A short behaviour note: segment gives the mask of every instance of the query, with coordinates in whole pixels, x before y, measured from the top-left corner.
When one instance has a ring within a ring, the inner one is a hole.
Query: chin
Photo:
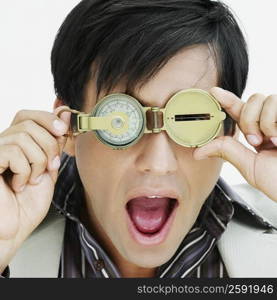
[[[124,256],[127,261],[133,264],[142,268],[156,268],[162,265],[168,261],[173,256],[177,249],[177,247],[169,246],[162,247],[150,250],[148,249],[136,249],[136,251],[131,251],[130,247],[127,252]]]
[[[181,243],[184,237],[185,233],[181,228],[184,228],[184,224],[176,222],[172,227],[165,240],[160,243],[153,243],[152,241],[149,243],[141,243],[134,239],[128,230],[124,229],[120,237],[124,236],[127,238],[121,241],[117,240],[117,249],[121,255],[124,259],[133,264],[142,268],[155,268],[160,266],[164,264],[170,260],[177,250]]]

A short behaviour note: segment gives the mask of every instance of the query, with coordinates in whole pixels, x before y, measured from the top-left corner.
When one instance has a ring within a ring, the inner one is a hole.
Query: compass
[[[124,94],[112,94],[105,97],[96,105],[92,117],[111,117],[111,129],[107,130],[95,130],[96,136],[105,144],[111,146],[115,146],[116,149],[121,148],[128,147],[133,144],[143,135],[146,121],[145,116],[143,112],[141,104],[134,98],[128,95]]]
[[[222,111],[219,102],[211,95],[206,91],[198,89],[187,89],[176,93],[170,98],[164,108],[155,106],[151,107],[144,106],[136,99],[129,95],[121,93],[108,95],[100,100],[89,115],[78,111],[67,108],[59,112],[70,111],[77,116],[73,126],[72,134],[75,136],[81,133],[90,131],[94,131],[96,137],[104,144],[115,150],[128,148],[138,142],[144,134],[166,132],[171,139],[178,144],[185,147],[201,147],[219,135],[226,117],[226,113]]]

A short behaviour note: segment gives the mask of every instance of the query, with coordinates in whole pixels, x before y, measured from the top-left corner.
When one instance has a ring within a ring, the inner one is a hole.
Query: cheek
[[[75,151],[76,155],[76,161],[81,180],[83,184],[89,199],[88,205],[90,206],[98,220],[100,219],[104,221],[106,215],[113,213],[117,210],[114,199],[116,196],[119,185],[120,187],[121,180],[126,172],[127,165],[126,160],[123,163],[123,155],[118,151],[112,150],[97,140],[93,133],[89,132],[79,136],[76,142],[76,147]]]
[[[219,158],[208,158],[208,159],[197,161],[192,159],[192,164],[193,164],[189,170],[190,173],[189,178],[191,190],[191,195],[192,199],[200,199],[200,205],[202,205],[204,201],[208,196],[214,187],[219,176],[223,164],[223,160]]]
[[[219,158],[211,158],[199,161],[194,160],[191,152],[191,157],[187,156],[185,157],[180,165],[181,170],[183,178],[186,178],[188,191],[187,197],[184,202],[180,207],[179,215],[176,221],[176,227],[179,228],[180,241],[182,240],[189,229],[193,224],[195,222],[204,203],[213,189],[217,181],[223,164],[223,160]]]
[[[80,135],[76,143],[76,161],[81,180],[87,193],[90,198],[101,203],[102,199],[106,199],[107,202],[109,198],[108,195],[112,188],[112,183],[116,178],[116,174],[114,174],[118,160],[112,158],[112,156],[106,146],[97,141],[96,137],[91,133],[85,133],[87,134]]]
[[[188,198],[192,205],[191,208],[196,210],[201,208],[202,205],[214,187],[219,177],[224,160],[215,157],[197,161],[193,157],[193,153],[194,149],[190,149],[187,153],[187,155],[182,155],[182,158],[180,160],[180,166],[182,177],[187,179],[189,193]]]

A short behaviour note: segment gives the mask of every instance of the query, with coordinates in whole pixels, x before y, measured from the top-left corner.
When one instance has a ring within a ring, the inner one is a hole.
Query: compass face
[[[126,146],[130,144],[140,137],[143,133],[144,123],[144,117],[143,112],[138,101],[130,96],[122,94],[112,94],[102,99],[102,100],[96,107],[94,114],[95,117],[104,117],[108,116],[112,113],[117,112],[125,113],[128,117],[128,130],[123,134],[114,134],[107,130],[99,130],[95,131],[98,137],[106,144],[113,146]],[[115,119],[112,123],[113,128],[119,128],[122,126],[121,119]]]

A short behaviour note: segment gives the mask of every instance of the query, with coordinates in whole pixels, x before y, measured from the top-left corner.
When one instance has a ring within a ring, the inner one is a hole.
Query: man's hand
[[[194,159],[206,159],[212,157],[219,157],[233,164],[240,172],[250,185],[266,194],[271,199],[277,202],[277,95],[273,95],[266,97],[261,94],[253,94],[245,104],[237,96],[230,92],[217,87],[210,89],[210,92],[218,101],[225,110],[236,122],[239,128],[246,138],[249,143],[255,148],[256,153],[246,147],[234,138],[229,136],[222,136],[218,137],[206,145],[195,150],[194,155]]]
[[[24,110],[17,113],[9,128],[0,134],[0,274],[8,264],[12,257],[23,242],[45,217],[49,209],[51,202],[60,164],[60,157],[67,138],[62,136],[69,130],[70,112],[63,112],[59,118],[57,114],[65,106],[62,106],[56,109],[54,113],[39,111]]]

